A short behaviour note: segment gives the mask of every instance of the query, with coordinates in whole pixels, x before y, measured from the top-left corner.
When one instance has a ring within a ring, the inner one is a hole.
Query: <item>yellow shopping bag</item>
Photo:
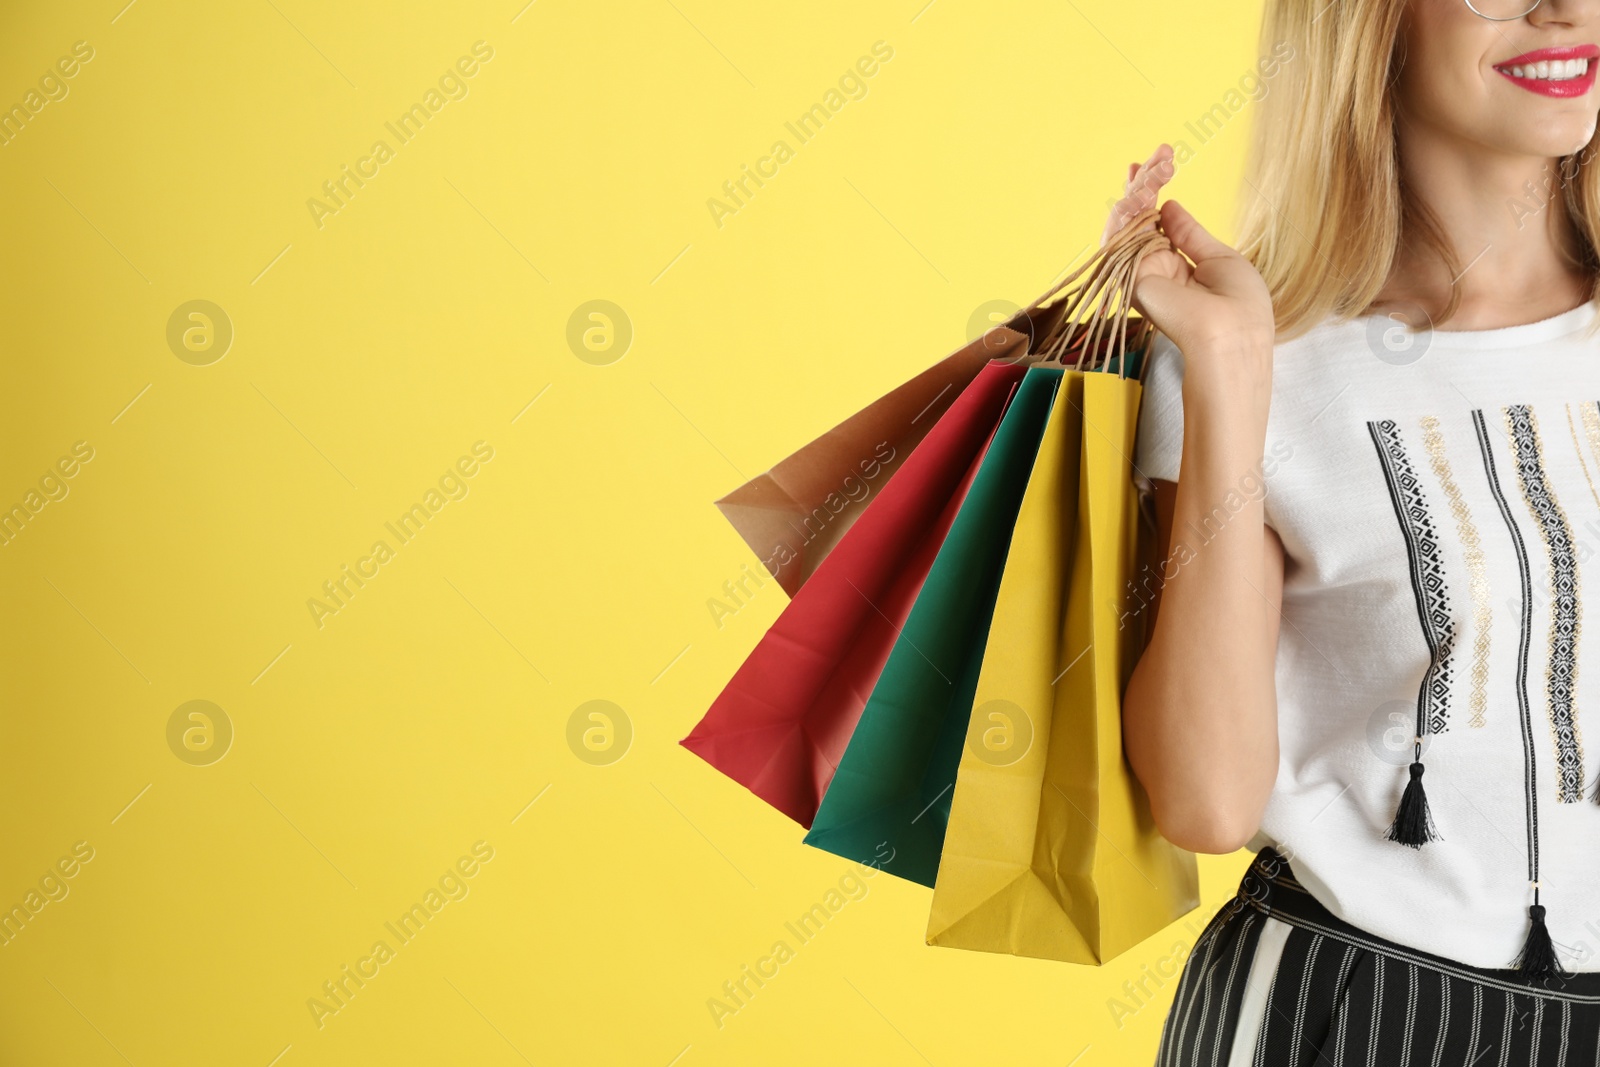
[[[1122,754],[1120,693],[1143,646],[1144,615],[1125,593],[1136,566],[1140,529],[1131,465],[1141,386],[1117,371],[1068,369],[1058,392],[1013,534],[959,768],[927,932],[929,944],[1093,964],[1106,962],[1199,906],[1196,858],[1158,835],[1145,795]]]

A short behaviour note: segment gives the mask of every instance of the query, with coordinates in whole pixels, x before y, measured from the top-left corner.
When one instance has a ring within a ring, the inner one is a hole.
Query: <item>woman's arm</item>
[[[1199,545],[1190,525],[1206,521],[1205,492],[1196,490],[1186,455],[1181,483],[1155,480],[1157,570],[1168,580],[1150,603],[1152,636],[1124,694],[1124,751],[1150,797],[1158,829],[1173,843],[1196,852],[1227,853],[1244,846],[1254,833],[1275,778],[1278,760],[1274,668],[1279,626],[1284,558],[1282,544],[1273,528],[1262,524],[1258,502],[1231,516],[1209,544]],[[1231,586],[1232,595],[1212,596],[1207,583]],[[1225,618],[1229,606],[1239,609],[1239,623]],[[1252,616],[1260,639],[1247,640]]]
[[[1209,233],[1173,200],[1161,208],[1162,227],[1174,249],[1145,256],[1134,285],[1134,304],[1182,353],[1182,443],[1178,482],[1156,487],[1162,586],[1149,640],[1124,692],[1123,744],[1131,767],[1148,793],[1157,827],[1173,843],[1196,852],[1227,853],[1243,847],[1255,833],[1277,774],[1278,754],[1275,666],[1283,563],[1282,545],[1265,524],[1262,499],[1248,490],[1258,485],[1270,405],[1275,324],[1270,291],[1251,263]],[[1162,145],[1144,165],[1131,168],[1126,195],[1115,207],[1107,226],[1107,238],[1155,201],[1160,187],[1175,174],[1169,146]],[[1227,507],[1241,496],[1247,503],[1235,512]]]

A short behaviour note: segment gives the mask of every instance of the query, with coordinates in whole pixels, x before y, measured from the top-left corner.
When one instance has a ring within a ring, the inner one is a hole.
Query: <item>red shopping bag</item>
[[[987,363],[908,457],[790,602],[682,745],[808,828],[979,462],[1027,366],[998,360]]]

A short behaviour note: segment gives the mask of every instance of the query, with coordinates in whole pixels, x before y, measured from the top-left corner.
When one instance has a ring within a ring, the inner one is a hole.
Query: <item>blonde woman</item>
[[[1125,748],[1164,836],[1199,853],[1256,852],[1236,897],[1213,919],[1188,958],[1162,1038],[1159,1064],[1595,1064],[1600,1053],[1600,811],[1593,786],[1600,757],[1600,623],[1593,598],[1600,585],[1600,342],[1595,336],[1600,194],[1595,164],[1600,0],[1267,0],[1261,52],[1287,57],[1258,109],[1237,252],[1169,199],[1159,218],[1175,249],[1145,259],[1134,301],[1163,333],[1150,351],[1135,465],[1154,490],[1161,548],[1152,636],[1125,692]],[[1170,147],[1133,169],[1106,235],[1149,207],[1176,170]]]

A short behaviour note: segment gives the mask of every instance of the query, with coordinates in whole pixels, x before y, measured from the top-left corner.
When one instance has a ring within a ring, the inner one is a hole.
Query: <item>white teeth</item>
[[[1529,79],[1558,81],[1569,80],[1585,76],[1588,72],[1590,60],[1586,59],[1574,59],[1563,61],[1542,61],[1532,64],[1507,68],[1514,77]]]

